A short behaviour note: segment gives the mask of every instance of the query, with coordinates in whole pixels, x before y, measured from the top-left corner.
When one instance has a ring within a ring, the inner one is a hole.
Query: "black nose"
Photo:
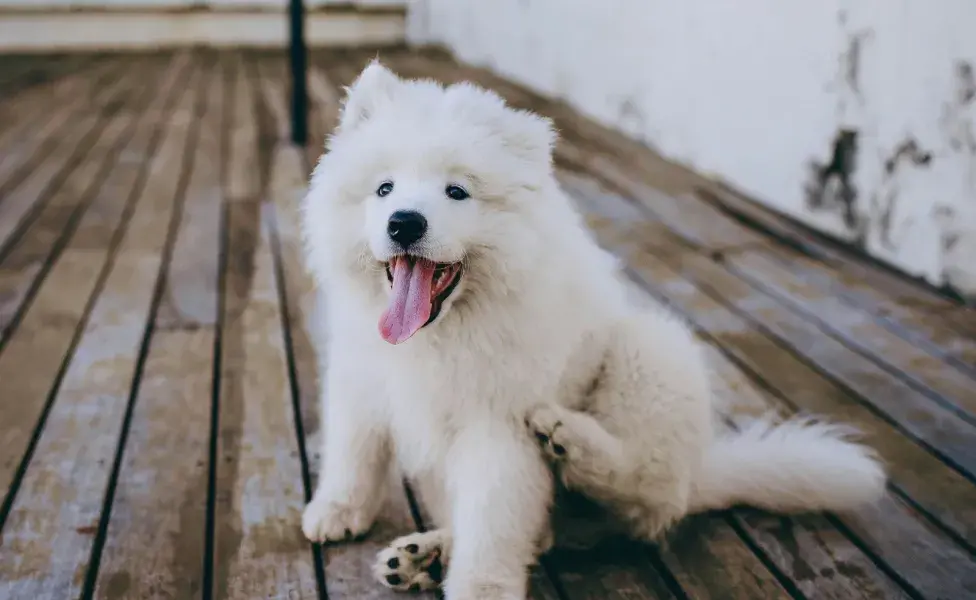
[[[423,237],[427,229],[427,221],[423,215],[415,211],[396,211],[390,217],[388,223],[388,234],[391,239],[399,244],[405,249]]]

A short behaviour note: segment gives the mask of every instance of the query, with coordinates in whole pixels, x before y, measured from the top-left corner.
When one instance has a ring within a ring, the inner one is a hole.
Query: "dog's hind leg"
[[[653,538],[687,512],[692,483],[701,463],[702,453],[711,440],[711,410],[707,376],[690,334],[674,322],[643,315],[619,323],[607,337],[601,364],[593,366],[593,380],[582,401],[566,402],[583,408],[577,411],[555,403],[539,404],[526,417],[530,430],[565,486],[601,503],[630,523],[635,537]]]
[[[631,525],[631,532],[635,537],[653,539],[685,514],[690,480],[675,473],[681,463],[653,466],[635,459],[632,448],[627,447],[631,440],[614,436],[595,418],[588,414],[554,405],[541,405],[532,410],[526,420],[542,451],[549,460],[563,485],[604,505]]]
[[[537,405],[527,416],[526,423],[546,457],[555,466],[564,485],[568,488],[598,498],[608,495],[617,496],[617,484],[626,469],[623,444],[620,439],[610,433],[593,417],[582,412],[565,408],[554,404]]]

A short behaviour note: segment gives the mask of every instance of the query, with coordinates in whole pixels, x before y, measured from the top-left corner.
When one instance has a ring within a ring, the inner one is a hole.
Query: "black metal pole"
[[[307,110],[307,83],[306,79],[307,59],[307,53],[304,36],[304,5],[303,0],[290,0],[290,53],[292,76],[292,139],[296,144],[305,145],[308,137]]]

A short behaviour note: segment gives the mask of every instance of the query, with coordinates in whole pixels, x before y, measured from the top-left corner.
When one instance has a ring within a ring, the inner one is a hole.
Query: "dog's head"
[[[400,343],[446,314],[453,305],[492,286],[504,286],[506,277],[531,264],[539,250],[539,223],[546,218],[547,189],[553,187],[551,149],[556,137],[549,121],[534,114],[509,108],[498,95],[465,82],[445,87],[431,81],[403,80],[377,62],[370,63],[348,90],[339,124],[314,174],[305,205],[305,231],[313,267],[352,275],[353,282],[382,297],[385,311],[378,315],[382,337],[391,343]]]

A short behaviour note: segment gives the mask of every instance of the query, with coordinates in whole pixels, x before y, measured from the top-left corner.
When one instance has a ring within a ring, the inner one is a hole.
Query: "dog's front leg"
[[[370,385],[374,379],[358,370],[356,365],[344,361],[339,353],[331,353],[335,358],[326,373],[322,409],[325,432],[322,463],[318,484],[313,499],[304,511],[302,525],[305,535],[314,542],[339,541],[360,536],[371,527],[386,498],[386,482],[390,461],[390,446],[388,425],[382,408],[378,403],[381,392]]]
[[[551,474],[526,435],[511,428],[485,426],[463,432],[456,441],[448,458],[447,476],[451,503],[451,518],[454,537],[452,558],[445,583],[446,600],[524,600],[527,590],[528,568],[536,560],[539,540],[548,525],[548,513],[553,491]]]

